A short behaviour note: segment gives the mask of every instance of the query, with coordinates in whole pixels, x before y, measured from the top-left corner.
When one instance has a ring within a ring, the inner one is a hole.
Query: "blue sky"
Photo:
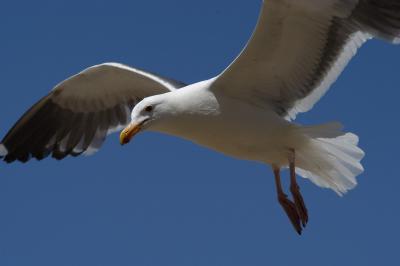
[[[57,162],[49,159],[39,163],[0,165],[0,265],[13,266],[38,265],[100,265],[104,266],[147,265],[269,265],[282,266],[294,263],[301,265],[393,265],[398,262],[398,240],[400,236],[399,192],[400,184],[399,172],[400,129],[398,118],[400,48],[377,41],[373,41],[364,46],[332,89],[311,112],[301,115],[298,121],[306,125],[339,120],[351,131],[360,135],[361,145],[367,155],[363,162],[366,170],[359,178],[359,186],[343,198],[339,198],[331,191],[320,189],[306,180],[299,181],[310,212],[310,222],[302,238],[296,235],[276,200],[273,178],[269,167],[256,163],[235,160],[179,139],[154,133],[146,133],[139,136],[129,145],[121,149],[117,135],[112,135],[99,153],[94,156]],[[261,1],[232,1],[224,0],[82,1],[6,1],[0,10],[1,48],[0,83],[1,93],[0,133],[2,137],[24,111],[60,81],[88,66],[104,62],[115,61],[135,66],[190,83],[215,76],[230,63],[246,42],[255,23]]]

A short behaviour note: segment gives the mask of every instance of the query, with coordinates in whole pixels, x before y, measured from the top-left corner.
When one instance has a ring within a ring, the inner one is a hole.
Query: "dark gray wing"
[[[372,37],[378,37],[395,43],[399,41],[400,33],[400,1],[395,0],[264,0],[259,21],[251,39],[237,59],[218,77],[213,85],[214,90],[261,107],[273,108],[279,115],[294,119],[297,113],[309,111],[319,99],[323,96],[338,77],[363,43]]]
[[[102,144],[106,136],[110,133],[120,129],[129,123],[131,111],[136,104],[144,98],[153,95],[165,93],[186,86],[183,83],[164,78],[154,74],[116,63],[108,63],[91,67],[57,85],[51,92],[27,111],[7,134],[0,144],[0,158],[9,163],[17,160],[22,162],[26,162],[33,157],[40,160],[50,155],[57,159],[62,159],[69,155],[77,156],[83,153],[90,154],[96,151]]]

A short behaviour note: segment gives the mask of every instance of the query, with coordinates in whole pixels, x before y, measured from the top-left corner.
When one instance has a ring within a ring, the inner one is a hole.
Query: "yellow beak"
[[[142,124],[137,124],[131,123],[121,132],[120,137],[120,141],[121,145],[123,145],[128,144],[133,137],[141,130],[142,126]]]

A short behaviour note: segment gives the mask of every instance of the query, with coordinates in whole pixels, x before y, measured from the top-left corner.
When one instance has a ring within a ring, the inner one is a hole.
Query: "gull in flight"
[[[75,156],[91,154],[99,149],[108,134],[123,129],[120,135],[120,144],[127,144],[135,134],[145,131],[155,131],[180,137],[235,158],[255,161],[271,165],[276,181],[277,198],[295,229],[300,235],[308,221],[308,212],[296,180],[297,174],[324,188],[330,188],[340,195],[357,186],[356,176],[364,171],[360,162],[365,153],[358,147],[358,136],[343,132],[340,124],[335,123],[313,126],[303,126],[292,122],[298,113],[308,112],[326,92],[340,74],[362,44],[375,37],[393,43],[400,43],[400,0],[263,0],[260,17],[254,32],[246,47],[231,65],[219,75],[208,80],[189,85],[148,72],[116,63],[105,63],[91,67],[60,83],[46,96],[28,110],[5,136],[0,145],[0,158],[9,163],[16,161],[26,162],[32,158],[41,160],[50,155],[58,160],[70,155]],[[291,198],[286,195],[282,186],[280,172],[284,168],[289,168]]]

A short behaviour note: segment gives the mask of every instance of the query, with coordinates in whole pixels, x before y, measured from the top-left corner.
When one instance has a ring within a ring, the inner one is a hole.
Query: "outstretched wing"
[[[131,111],[136,104],[144,98],[153,95],[165,93],[185,86],[185,84],[161,77],[157,75],[116,63],[107,63],[91,67],[57,85],[54,89],[26,112],[8,133],[0,144],[0,158],[7,162],[19,161],[25,162],[33,157],[40,160],[50,155],[57,159],[62,159],[68,155],[77,156],[83,153],[89,154],[95,152],[101,145],[108,134],[125,126],[129,123]]]
[[[395,43],[400,40],[400,1],[396,0],[264,0],[258,24],[250,41],[237,59],[218,77],[213,85],[214,90],[261,107],[273,108],[278,114],[289,119],[294,119],[297,113],[309,111],[313,106],[326,92],[338,77],[361,45],[371,37],[378,37]]]

